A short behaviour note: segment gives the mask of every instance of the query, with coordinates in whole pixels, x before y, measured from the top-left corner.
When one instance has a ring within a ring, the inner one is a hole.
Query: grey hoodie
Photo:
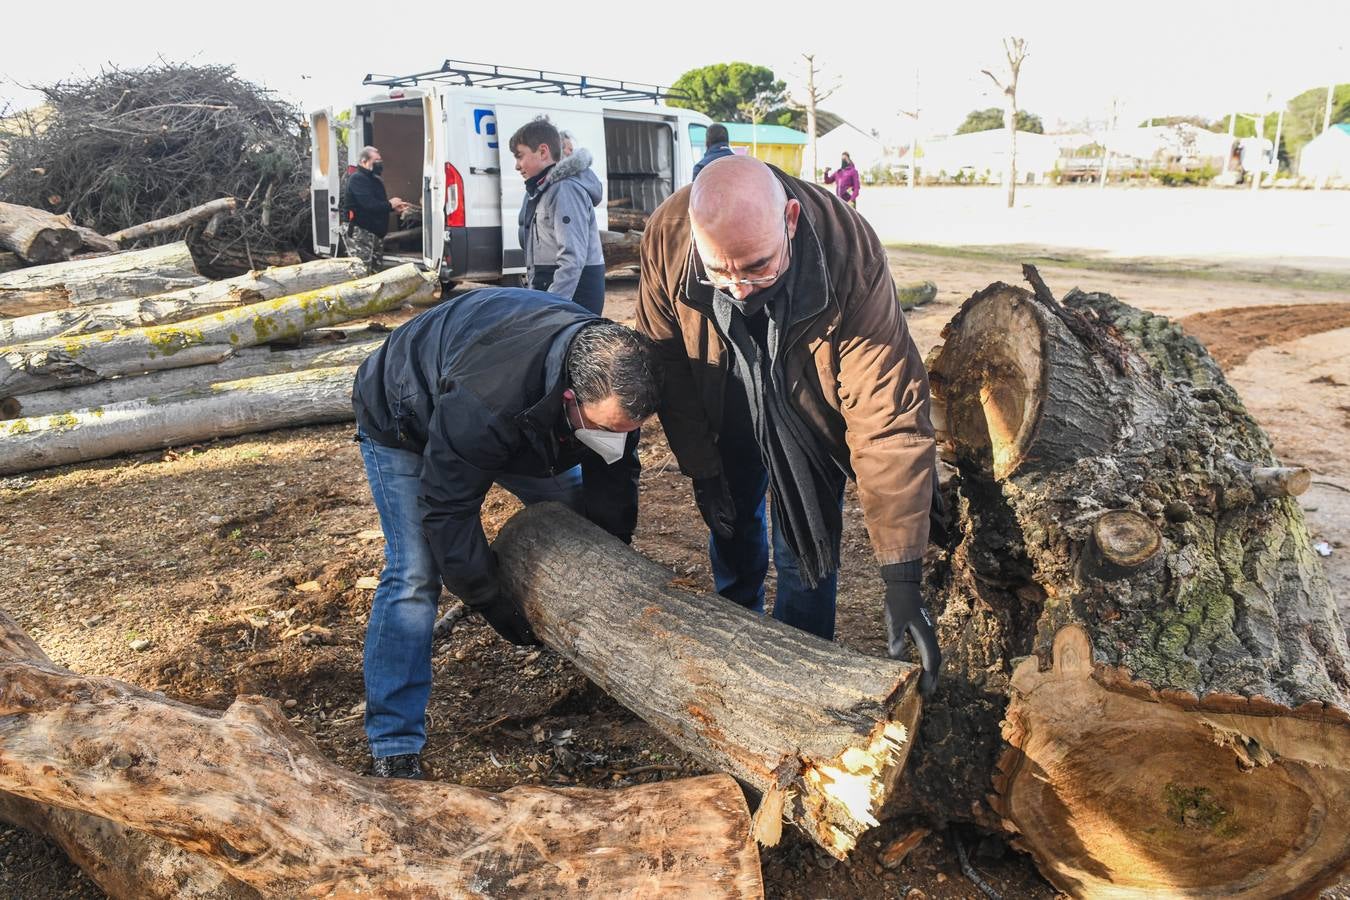
[[[527,194],[518,219],[520,242],[523,249],[527,268],[526,283],[532,284],[535,266],[558,266],[548,291],[571,299],[575,291],[584,266],[603,265],[604,261],[594,209],[603,200],[603,186],[591,167],[592,155],[586,148],[577,148],[572,155],[556,163],[533,198]]]

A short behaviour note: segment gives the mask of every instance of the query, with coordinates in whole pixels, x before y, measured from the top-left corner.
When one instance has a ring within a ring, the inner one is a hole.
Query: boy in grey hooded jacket
[[[594,209],[603,199],[603,185],[591,168],[592,156],[588,150],[579,147],[571,156],[561,157],[561,137],[556,127],[542,117],[525,124],[510,139],[509,146],[517,161],[516,169],[525,180],[526,194],[518,219],[520,242],[524,251],[528,287],[566,297],[597,314],[602,314],[604,299],[604,261]]]

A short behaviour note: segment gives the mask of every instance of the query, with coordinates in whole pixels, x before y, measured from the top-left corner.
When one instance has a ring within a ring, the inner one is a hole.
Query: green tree
[[[1004,128],[1004,111],[997,106],[970,112],[956,131],[957,135]],[[1016,115],[1017,131],[1044,134],[1043,120],[1037,115],[1019,109]]]
[[[1151,125],[1155,127],[1164,126],[1173,126],[1181,124],[1189,124],[1204,130],[1214,130],[1208,120],[1201,116],[1195,115],[1172,115],[1174,116],[1156,117],[1140,121],[1138,127],[1146,127]]]
[[[672,84],[672,89],[685,95],[687,100],[671,99],[668,105],[698,110],[718,122],[747,122],[751,120],[745,110],[754,107],[773,110],[763,121],[778,122],[784,114],[790,116],[790,112],[780,109],[785,105],[786,83],[776,79],[772,70],[766,67],[743,62],[713,64],[685,72]]]
[[[1282,143],[1285,152],[1291,160],[1297,159],[1303,147],[1314,138],[1321,134],[1327,96],[1327,88],[1323,86],[1308,90],[1294,97],[1289,103],[1285,115]],[[1337,85],[1333,92],[1330,124],[1350,122],[1350,84]]]

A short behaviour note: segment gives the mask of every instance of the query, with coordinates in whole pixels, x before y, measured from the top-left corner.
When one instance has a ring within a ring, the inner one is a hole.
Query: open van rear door
[[[444,162],[439,151],[445,132],[444,95],[429,93],[422,97],[422,113],[424,142],[422,162],[422,239],[423,261],[430,272],[438,272],[443,258],[446,227],[453,221],[463,220],[463,187],[452,167]]]
[[[312,226],[314,251],[321,256],[336,256],[339,237],[339,217],[338,213],[340,182],[337,127],[331,106],[310,112]]]

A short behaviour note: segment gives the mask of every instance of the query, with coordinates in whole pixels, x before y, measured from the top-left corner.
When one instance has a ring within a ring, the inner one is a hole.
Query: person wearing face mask
[[[711,162],[692,185],[676,192],[652,215],[642,242],[637,327],[656,342],[664,370],[661,423],[683,473],[692,479],[696,503],[710,531],[709,550],[717,591],[751,610],[763,611],[770,544],[765,513],[765,493],[772,493],[772,548],[778,583],[772,615],[790,625],[833,640],[844,484],[854,479],[882,579],[882,612],[891,656],[900,658],[912,637],[924,670],[920,688],[933,691],[942,660],[935,629],[920,592],[921,561],[930,537],[930,515],[941,521],[936,485],[936,459],[927,374],[905,323],[883,246],[863,218],[821,188],[749,157],[733,156]]]
[[[364,649],[365,726],[377,777],[421,778],[419,755],[426,740],[424,718],[431,682],[431,645],[442,583],[508,641],[536,642],[523,613],[499,589],[495,560],[482,529],[479,510],[490,487],[497,483],[527,504],[549,500],[564,503],[625,542],[631,541],[638,514],[639,428],[659,404],[661,370],[650,341],[629,328],[598,317],[556,295],[525,289],[500,288],[472,291],[424,312],[399,328],[358,368],[353,393],[358,442],[385,539],[386,563],[373,599]]]
[[[382,268],[384,236],[388,233],[390,213],[400,213],[409,208],[409,204],[398,197],[387,197],[382,175],[384,165],[379,150],[372,146],[365,146],[359,153],[357,167],[348,179],[343,193],[340,211],[343,221],[343,233],[348,253],[364,262],[368,272],[373,274]]]
[[[824,179],[826,184],[834,184],[839,198],[846,203],[855,208],[857,198],[860,193],[861,183],[859,174],[848,153],[843,151],[839,170],[832,172],[828,166],[824,171]]]

